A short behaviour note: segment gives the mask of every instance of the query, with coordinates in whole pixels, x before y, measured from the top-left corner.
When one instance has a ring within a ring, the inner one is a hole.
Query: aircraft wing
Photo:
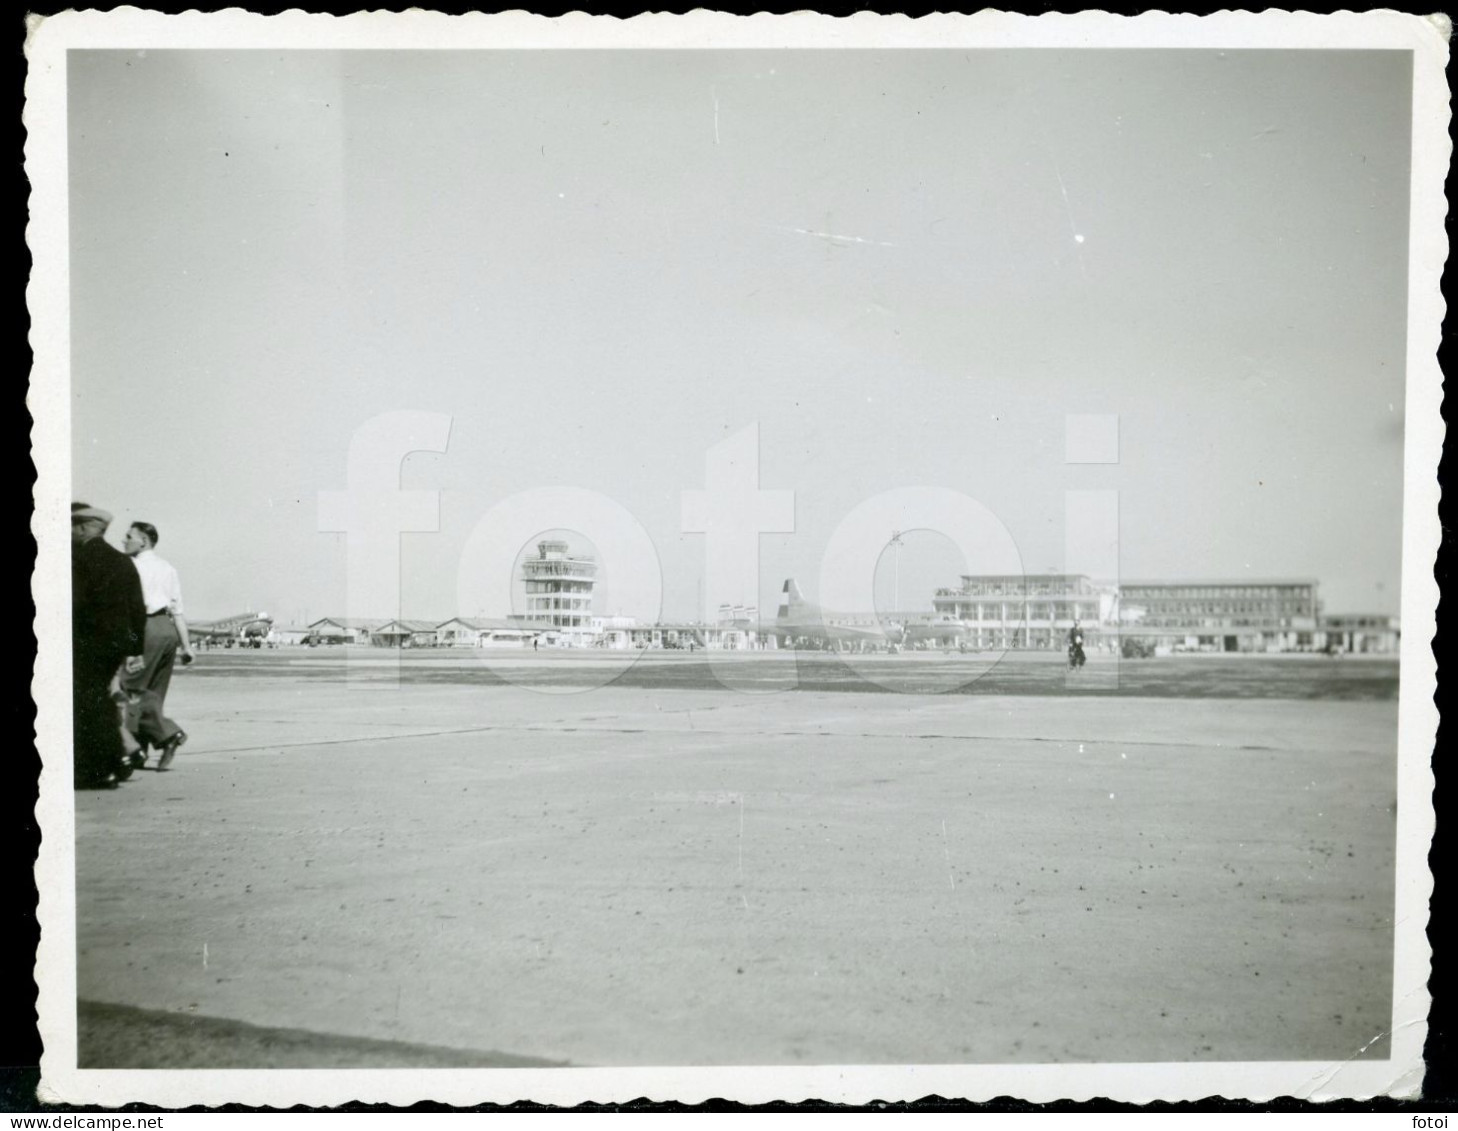
[[[823,639],[848,642],[874,642],[881,643],[899,640],[900,636],[894,627],[890,629],[874,626],[865,626],[828,623],[816,620],[803,620],[797,621],[777,620],[774,624],[774,630],[777,634],[794,638]]]
[[[959,639],[967,635],[969,631],[968,626],[959,621],[948,621],[944,622],[918,623],[908,624],[904,629],[905,638],[909,643],[924,640],[944,640],[950,637]]]
[[[221,625],[217,622],[196,622],[188,621],[188,636],[194,640],[202,639],[217,640],[232,639],[238,635],[238,630],[235,626],[227,625]]]

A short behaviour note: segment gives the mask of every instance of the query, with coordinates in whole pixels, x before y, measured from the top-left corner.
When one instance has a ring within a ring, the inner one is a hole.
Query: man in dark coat
[[[72,637],[74,752],[74,775],[76,788],[109,788],[132,772],[124,759],[117,707],[111,696],[112,681],[121,667],[141,655],[147,620],[140,578],[129,557],[107,544],[103,536],[112,519],[109,512],[83,504],[72,504]]]
[[[1069,662],[1071,668],[1082,667],[1086,661],[1086,657],[1084,649],[1084,635],[1079,621],[1075,620],[1067,638]]]

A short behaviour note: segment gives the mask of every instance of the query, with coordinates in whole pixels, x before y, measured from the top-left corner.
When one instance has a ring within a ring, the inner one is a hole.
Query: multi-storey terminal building
[[[597,562],[589,555],[573,553],[568,543],[560,540],[545,540],[538,543],[536,556],[529,556],[522,562],[522,577],[525,585],[526,605],[525,621],[544,627],[559,643],[589,643],[595,634],[592,611],[593,594],[597,575]]]
[[[1121,638],[1154,647],[1232,652],[1317,650],[1322,644],[1318,639],[1318,583],[1311,579],[1258,579],[1127,582],[1120,587],[1119,628]]]
[[[1077,620],[1084,630],[1086,647],[1097,648],[1105,642],[1100,628],[1113,607],[1112,594],[1096,586],[1087,576],[1070,574],[1018,575],[962,575],[960,587],[937,589],[932,601],[938,616],[962,622],[967,628],[966,645],[981,650],[1031,649],[1060,649],[1066,646],[1068,633]]]

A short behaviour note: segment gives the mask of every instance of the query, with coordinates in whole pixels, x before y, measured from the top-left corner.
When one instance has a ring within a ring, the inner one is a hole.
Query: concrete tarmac
[[[193,736],[167,774],[144,771],[113,793],[77,793],[78,990],[82,1001],[336,1037],[347,1047],[500,1050],[500,1055],[581,1064],[953,1063],[1316,1059],[1385,1055],[1391,990],[1396,710],[1395,701],[876,694],[849,691],[746,695],[724,690],[610,686],[577,694],[542,694],[506,684],[417,680],[352,688],[273,653],[244,663],[210,656],[175,680],[169,710]],[[83,1016],[82,1066],[134,1064],[124,1036],[89,1042]],[[214,1067],[254,1066],[214,1041]]]

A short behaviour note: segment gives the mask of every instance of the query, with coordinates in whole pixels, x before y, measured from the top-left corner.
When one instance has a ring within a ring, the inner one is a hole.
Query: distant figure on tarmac
[[[108,789],[130,776],[133,767],[124,759],[124,746],[112,686],[122,666],[141,667],[146,618],[140,579],[125,555],[108,544],[103,536],[112,519],[111,513],[84,503],[73,503],[71,517],[72,545],[72,630],[74,782],[77,789]]]
[[[123,690],[139,701],[134,733],[142,745],[137,766],[145,764],[148,745],[161,751],[156,769],[165,772],[188,735],[163,713],[176,655],[181,652],[183,665],[191,663],[194,657],[184,616],[180,580],[174,567],[154,552],[159,536],[154,525],[138,521],[129,528],[123,544],[141,581],[146,611],[143,662],[139,670],[129,672],[122,682]]]
[[[1076,619],[1068,634],[1068,652],[1070,669],[1076,670],[1086,664],[1086,655],[1084,649],[1084,638],[1080,623]]]

